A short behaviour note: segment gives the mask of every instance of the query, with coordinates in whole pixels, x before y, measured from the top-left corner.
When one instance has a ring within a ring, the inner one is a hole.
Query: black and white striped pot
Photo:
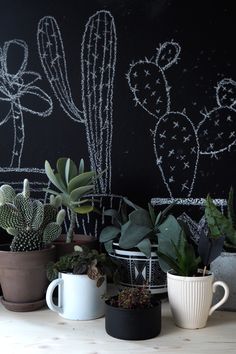
[[[120,268],[120,277],[119,281],[120,285],[128,287],[142,286],[146,283],[152,294],[163,294],[167,293],[167,285],[166,274],[161,270],[156,252],[157,246],[152,247],[151,257],[147,258],[142,252],[134,250],[124,250],[119,247],[117,243],[113,243],[113,253],[110,253],[110,256],[113,260]]]

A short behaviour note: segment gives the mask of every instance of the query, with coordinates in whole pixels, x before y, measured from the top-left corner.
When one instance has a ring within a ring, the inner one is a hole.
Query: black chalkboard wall
[[[61,1],[43,0],[39,1],[1,0],[0,25],[1,66],[0,79],[0,182],[15,183],[28,176],[35,190],[40,190],[47,180],[43,173],[44,162],[46,158],[54,165],[58,157],[67,156],[78,162],[81,157],[85,159],[87,168],[108,169],[98,185],[98,193],[126,195],[138,203],[144,204],[152,198],[180,198],[185,201],[191,198],[204,198],[209,191],[216,198],[226,198],[231,184],[235,186],[236,128],[236,52],[234,47],[235,17],[234,2],[154,0],[77,0]]]

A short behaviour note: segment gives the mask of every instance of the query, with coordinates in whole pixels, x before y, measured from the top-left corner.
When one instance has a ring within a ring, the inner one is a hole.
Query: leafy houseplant
[[[90,249],[86,247],[75,245],[73,253],[61,257],[59,261],[49,263],[47,269],[47,275],[49,280],[52,281],[58,277],[58,272],[68,272],[74,274],[87,274],[89,278],[95,280],[98,287],[102,285],[103,281],[105,280],[104,276],[107,274],[110,274],[110,269],[108,265],[107,257],[105,253],[101,253],[94,249]]]
[[[161,329],[161,303],[157,299],[155,295],[152,295],[150,291],[144,286],[137,288],[125,288],[118,292],[118,294],[110,297],[106,300],[105,315],[105,325],[107,333],[115,338],[131,340],[137,340],[153,338],[159,334]]]
[[[0,251],[0,280],[2,288],[5,306],[16,311],[27,311],[29,302],[32,310],[42,306],[45,302],[44,297],[47,285],[46,270],[46,264],[55,257],[55,249],[50,246],[51,242],[57,238],[61,233],[61,224],[64,222],[65,212],[64,210],[57,211],[61,201],[51,196],[49,204],[44,204],[37,200],[30,199],[30,186],[29,181],[25,179],[23,185],[23,192],[16,194],[15,190],[9,185],[2,185],[0,188],[0,226],[14,237],[10,245],[10,251]]]
[[[48,288],[46,297],[49,308],[58,313],[64,318],[76,320],[87,320],[96,318],[104,315],[104,301],[102,298],[106,291],[106,275],[110,273],[109,262],[106,254],[100,253],[94,249],[90,249],[85,247],[75,246],[75,251],[62,257],[55,263],[52,262],[48,264],[48,269],[47,273],[48,277],[52,281]],[[62,299],[62,303],[58,306],[53,303],[53,291],[59,285],[59,298]]]
[[[103,213],[111,217],[112,225],[105,227],[102,231],[99,238],[100,242],[104,244],[105,248],[112,258],[120,267],[120,283],[125,286],[139,286],[146,283],[153,293],[166,293],[166,276],[161,270],[159,266],[158,257],[156,253],[158,241],[158,231],[159,227],[165,218],[172,206],[170,206],[163,211],[156,212],[153,207],[149,204],[147,210],[135,204],[126,198],[125,198],[119,210],[109,209]]]
[[[86,195],[94,190],[94,178],[96,177],[96,173],[93,171],[84,172],[84,160],[82,159],[80,160],[79,169],[76,165],[70,158],[58,158],[56,166],[58,171],[54,172],[49,162],[45,160],[45,172],[49,180],[58,190],[47,189],[48,192],[61,198],[62,205],[69,209],[70,214],[69,217],[70,224],[67,232],[66,241],[68,243],[72,242],[76,223],[76,214],[86,214],[92,211],[94,208],[89,199]]]
[[[108,252],[112,252],[113,248],[113,242],[118,241],[120,248],[127,249],[137,248],[147,256],[145,257],[150,257],[152,244],[158,244],[158,229],[165,218],[172,205],[167,207],[164,211],[159,211],[158,214],[149,202],[147,210],[135,204],[126,198],[123,198],[124,202],[121,207],[120,211],[109,209],[104,212],[104,215],[111,216],[113,225],[105,227],[100,234],[100,242],[103,243]],[[127,205],[133,209],[129,214],[127,211]]]
[[[222,307],[223,311],[224,310],[236,311],[236,288],[235,279],[236,257],[236,218],[233,205],[234,199],[234,192],[232,186],[229,192],[227,207],[227,211],[226,216],[221,212],[214,203],[210,196],[208,194],[206,201],[205,215],[210,232],[214,232],[218,235],[223,235],[225,238],[224,247],[223,251],[220,256],[211,263],[211,269],[217,279],[226,281],[228,285],[230,290],[230,294],[228,300]],[[214,295],[213,300],[215,303],[220,298],[221,294],[217,289]]]
[[[209,315],[210,315],[227,300],[229,293],[227,285],[222,282],[214,282],[213,274],[209,273],[206,269],[212,261],[220,255],[224,241],[224,237],[213,233],[206,235],[202,232],[197,251],[187,238],[183,229],[175,218],[170,214],[160,227],[158,255],[160,259],[160,265],[163,270],[167,272],[167,285],[169,302],[174,320],[177,326],[192,329],[205,327]],[[222,286],[225,291],[224,297],[215,305],[211,307],[213,293],[217,286]],[[204,269],[199,270],[200,266]]]

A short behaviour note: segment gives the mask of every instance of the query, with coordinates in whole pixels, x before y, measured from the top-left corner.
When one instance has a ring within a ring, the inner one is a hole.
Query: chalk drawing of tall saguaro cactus
[[[81,53],[81,71],[82,108],[79,110],[73,100],[68,79],[66,58],[61,33],[55,18],[48,16],[41,19],[38,25],[38,31],[37,36],[39,53],[42,65],[56,97],[64,111],[70,118],[77,122],[85,125],[88,148],[91,168],[95,170],[99,173],[105,170],[98,180],[97,188],[97,192],[104,193],[111,193],[111,159],[113,116],[113,87],[115,71],[117,38],[114,20],[110,12],[101,10],[90,17],[86,25],[82,40]]]
[[[0,48],[0,102],[9,102],[9,112],[4,118],[0,119],[0,126],[8,122],[11,117],[13,121],[14,137],[11,161],[10,166],[12,168],[19,168],[21,164],[21,160],[24,144],[25,134],[23,112],[28,112],[34,115],[44,117],[50,115],[52,111],[52,102],[50,97],[41,89],[35,85],[35,82],[42,78],[38,73],[26,70],[28,62],[28,47],[25,41],[16,39],[5,42],[3,48]],[[10,72],[8,65],[9,49],[12,48],[18,51],[23,51],[23,59],[20,65],[15,72]],[[28,98],[38,101],[37,109],[32,108],[27,101]],[[39,104],[44,106],[42,110],[38,109]]]

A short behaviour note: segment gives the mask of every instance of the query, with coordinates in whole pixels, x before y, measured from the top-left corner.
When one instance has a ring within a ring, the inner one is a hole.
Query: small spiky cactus
[[[50,197],[50,203],[46,204],[41,203],[39,200],[34,200],[30,198],[30,188],[29,181],[25,178],[23,185],[23,192],[16,194],[13,188],[7,184],[0,187],[0,227],[6,230],[8,234],[12,235],[13,239],[10,248],[13,252],[38,250],[44,248],[45,245],[50,243],[58,237],[62,233],[61,224],[63,223],[65,216],[65,210],[61,209],[58,213],[58,208],[61,204],[60,197]]]

